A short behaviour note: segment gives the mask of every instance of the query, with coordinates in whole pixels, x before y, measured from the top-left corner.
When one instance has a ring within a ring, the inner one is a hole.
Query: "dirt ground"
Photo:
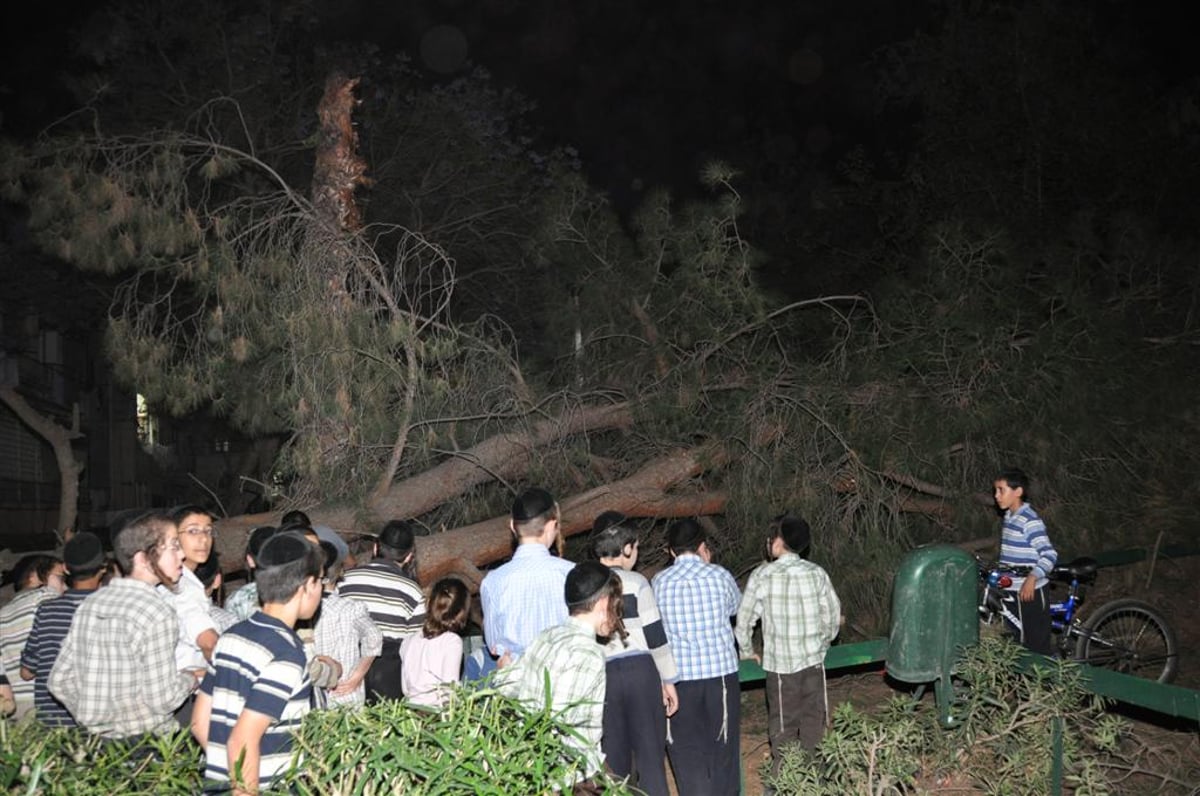
[[[1145,564],[1102,570],[1083,607],[1084,615],[1111,599],[1133,597],[1147,602],[1165,614],[1175,630],[1181,651],[1179,672],[1174,684],[1200,690],[1200,557],[1158,561],[1153,568]],[[1145,714],[1136,717],[1126,714],[1143,740],[1157,750],[1164,770],[1171,771],[1195,788],[1200,777],[1200,735],[1197,724]],[[761,687],[748,687],[742,692],[742,756],[746,796],[756,796],[763,791],[758,769],[769,754],[765,700]],[[896,692],[879,670],[840,675],[831,673],[828,683],[830,708],[847,701],[866,711],[883,703]],[[976,792],[965,782],[932,783],[922,792],[968,794]],[[1150,782],[1146,782],[1128,792],[1155,792]],[[1170,792],[1189,792],[1184,787]]]

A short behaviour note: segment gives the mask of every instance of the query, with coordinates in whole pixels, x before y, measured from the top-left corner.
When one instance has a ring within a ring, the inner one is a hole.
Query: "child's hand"
[[[1036,579],[1032,574],[1028,574],[1025,579],[1020,590],[1019,597],[1022,602],[1030,602],[1034,599],[1036,590]]]
[[[329,693],[335,696],[345,696],[354,692],[364,680],[365,672],[353,671],[347,678],[337,683],[335,687],[331,689]]]
[[[663,683],[662,688],[663,702],[665,710],[666,716],[671,718],[678,709],[678,699],[676,689],[673,683]]]

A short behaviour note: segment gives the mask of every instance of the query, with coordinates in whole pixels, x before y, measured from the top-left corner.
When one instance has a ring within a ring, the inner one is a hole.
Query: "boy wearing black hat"
[[[668,727],[668,754],[679,793],[733,796],[740,790],[740,692],[737,654],[730,619],[736,615],[740,593],[730,571],[714,563],[705,531],[696,520],[689,518],[672,523],[667,532],[668,548],[675,562],[655,575],[652,585],[680,677],[676,685],[678,708]]]
[[[566,576],[560,600],[564,599],[570,617],[562,624],[545,630],[529,646],[519,660],[501,670],[497,680],[500,690],[538,710],[549,704],[553,712],[583,737],[567,739],[581,754],[581,779],[599,773],[604,765],[600,747],[606,686],[605,654],[598,640],[605,641],[614,636],[624,638],[625,632],[621,619],[621,585],[618,576],[598,561],[586,561],[572,568]],[[561,783],[566,789],[575,783]]]
[[[63,558],[70,587],[65,593],[38,606],[31,631],[22,654],[20,674],[23,680],[34,680],[34,712],[37,719],[46,726],[69,727],[78,726],[69,711],[48,690],[47,682],[76,612],[83,600],[99,588],[106,570],[107,561],[100,538],[89,532],[78,532],[64,546]]]
[[[239,623],[220,637],[208,672],[197,695],[192,718],[192,733],[206,751],[205,780],[233,783],[234,794],[252,794],[269,788],[280,774],[285,772],[292,758],[292,737],[312,703],[312,686],[307,674],[304,648],[294,629],[297,621],[311,618],[321,603],[322,554],[299,533],[284,532],[270,538],[259,551],[256,581],[262,606],[251,618]]]
[[[257,587],[253,579],[257,566],[256,557],[267,540],[278,532],[278,528],[274,526],[260,526],[252,530],[248,537],[244,557],[249,581],[227,598],[224,607],[240,620],[247,619],[257,611],[259,606]]]
[[[828,714],[823,663],[826,652],[839,631],[841,606],[827,573],[818,565],[800,557],[809,547],[811,534],[807,522],[799,517],[785,515],[775,519],[768,539],[769,561],[752,571],[738,612],[736,635],[743,657],[752,657],[752,632],[757,621],[762,620],[763,653],[760,661],[767,674],[768,731],[774,770],[778,769],[783,744],[798,741],[804,749],[814,750],[824,733]]]
[[[531,488],[521,493],[512,505],[510,528],[517,540],[517,547],[510,561],[491,571],[483,579],[480,590],[481,607],[484,615],[484,637],[492,656],[505,663],[522,655],[527,647],[543,630],[560,624],[567,619],[567,611],[562,599],[565,580],[572,567],[571,562],[551,555],[550,550],[559,534],[560,509],[553,496],[543,488]]]
[[[391,520],[381,529],[374,546],[374,558],[368,563],[346,571],[338,588],[338,594],[345,598],[363,602],[383,637],[382,650],[371,665],[364,679],[366,704],[373,704],[383,699],[402,700],[400,646],[407,637],[420,631],[424,623],[426,611],[424,592],[411,574],[414,557],[416,532],[411,521]]]

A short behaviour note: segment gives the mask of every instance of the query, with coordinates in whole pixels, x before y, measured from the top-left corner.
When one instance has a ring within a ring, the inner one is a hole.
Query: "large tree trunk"
[[[314,522],[327,525],[344,535],[373,533],[388,519],[404,519],[419,516],[461,495],[476,485],[498,478],[517,481],[533,461],[536,450],[576,434],[630,427],[634,420],[629,404],[618,403],[574,408],[556,417],[536,422],[528,431],[504,433],[489,438],[426,471],[395,483],[382,497],[371,502],[365,516],[346,507],[315,507],[307,512]],[[219,520],[217,548],[227,569],[240,569],[247,535],[256,526],[278,524],[279,514],[271,512],[237,516]]]
[[[72,428],[66,428],[35,410],[12,386],[1,386],[0,391],[0,400],[12,410],[23,423],[48,442],[53,450],[60,475],[61,486],[58,519],[56,533],[60,540],[65,540],[74,530],[78,509],[79,481],[83,466],[76,457],[72,448],[71,441],[82,436],[79,430],[77,414]]]
[[[560,500],[562,535],[568,536],[589,530],[595,517],[606,510],[618,510],[632,517],[677,517],[715,514],[723,511],[728,497],[724,492],[691,491],[673,492],[674,487],[689,479],[725,462],[724,450],[716,447],[704,447],[670,453],[652,461],[628,477]],[[457,574],[477,588],[482,578],[479,568],[508,557],[512,553],[514,541],[507,516],[501,516],[418,540],[417,556],[420,580],[426,584],[446,574]]]

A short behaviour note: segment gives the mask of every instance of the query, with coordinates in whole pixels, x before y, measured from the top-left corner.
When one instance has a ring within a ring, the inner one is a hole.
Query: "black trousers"
[[[1054,653],[1051,636],[1052,624],[1049,606],[1050,601],[1046,586],[1035,589],[1034,599],[1027,603],[1020,600],[1018,591],[1005,591],[1001,596],[1002,602],[1020,619],[1022,626],[1020,630],[1006,621],[1005,625],[1009,632],[1018,642],[1031,651],[1052,657]]]
[[[702,680],[682,681],[676,684],[680,707],[669,722],[668,752],[678,792],[683,796],[736,796],[740,790],[740,690],[738,676],[736,672],[724,676]]]
[[[662,699],[662,683],[651,654],[636,654],[609,660],[606,665],[606,693],[604,706],[602,747],[608,766],[617,777],[631,777],[630,781],[648,796],[669,796],[665,770],[666,717]]]
[[[372,664],[364,678],[364,685],[366,693],[366,704],[375,704],[385,699],[399,700],[403,698],[401,676],[400,640],[385,638],[381,653]]]
[[[767,672],[766,683],[766,697],[768,712],[768,734],[772,756],[772,770],[778,772],[783,745],[797,742],[806,750],[813,750],[820,741],[826,728],[827,710],[824,669],[821,663],[793,673],[784,674]]]

